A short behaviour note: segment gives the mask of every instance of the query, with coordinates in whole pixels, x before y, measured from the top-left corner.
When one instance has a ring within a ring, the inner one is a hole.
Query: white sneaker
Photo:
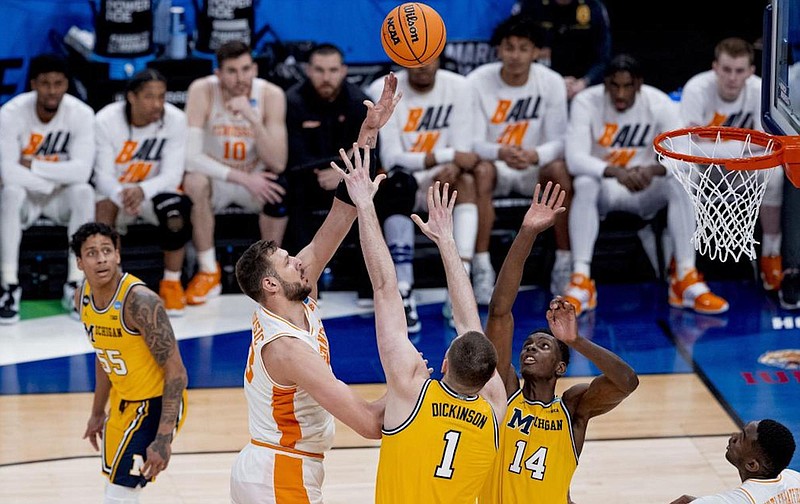
[[[472,284],[477,304],[482,305],[489,305],[493,292],[496,276],[495,272],[491,265],[486,266],[478,263],[474,263],[472,273]]]
[[[421,328],[421,323],[417,311],[415,298],[412,290],[401,291],[401,297],[402,297],[407,325],[407,331],[411,334],[420,332]]]
[[[16,284],[14,285],[4,286],[0,286],[0,324],[7,325],[14,324],[19,321],[19,315],[21,295],[21,289],[20,285]]]
[[[78,288],[78,283],[73,281],[65,283],[63,287],[62,306],[69,314],[70,318],[76,320],[80,320],[80,315],[74,303],[74,299],[75,293]]]

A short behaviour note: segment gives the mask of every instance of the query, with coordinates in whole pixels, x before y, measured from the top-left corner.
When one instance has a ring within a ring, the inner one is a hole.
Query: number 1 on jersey
[[[461,435],[461,431],[450,430],[444,434],[445,445],[440,465],[437,465],[434,476],[440,478],[451,479],[454,471],[453,464],[458,443]]]

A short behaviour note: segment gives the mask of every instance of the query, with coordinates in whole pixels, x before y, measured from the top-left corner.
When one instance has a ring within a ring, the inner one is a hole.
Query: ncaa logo
[[[82,298],[82,304],[83,306],[87,306],[90,302],[90,300],[89,296],[85,295]]]
[[[119,301],[116,301],[113,306],[115,310],[120,310],[122,305],[123,304]]]

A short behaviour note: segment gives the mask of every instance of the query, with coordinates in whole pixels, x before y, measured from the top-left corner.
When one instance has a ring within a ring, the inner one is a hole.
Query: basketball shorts
[[[418,185],[416,193],[414,211],[417,212],[427,212],[427,192],[429,188],[436,180],[442,166],[435,166],[430,169],[414,171],[412,173]]]
[[[601,187],[598,204],[599,213],[602,219],[611,211],[620,211],[630,213],[645,219],[651,218],[669,203],[670,195],[670,183],[678,183],[671,177],[665,177],[654,177],[650,185],[642,191],[632,192],[614,178],[605,178],[601,180]]]
[[[60,187],[48,195],[44,195],[28,192],[20,208],[20,216],[22,229],[27,229],[43,216],[60,225],[68,225],[72,211],[82,211],[87,215],[94,216],[94,202],[85,196],[95,193],[93,187],[88,184],[74,184]]]
[[[235,204],[252,213],[261,213],[264,204],[258,201],[244,186],[234,183],[212,178],[212,205],[214,213],[218,213],[230,205]]]
[[[275,450],[271,448],[256,445],[251,442],[241,450],[234,462],[231,472],[230,483],[231,503],[239,504],[322,504],[322,486],[324,478],[323,456],[308,456]]]
[[[143,487],[155,478],[147,479],[141,475],[141,468],[146,460],[147,448],[155,438],[158,429],[161,413],[161,397],[137,401],[126,401],[121,399],[112,387],[110,398],[110,413],[103,430],[102,471],[111,483],[131,488]],[[185,419],[187,400],[187,394],[185,389],[173,435],[177,435]]]
[[[505,197],[515,193],[525,196],[532,196],[535,186],[539,179],[539,174],[540,170],[538,165],[532,165],[523,170],[518,170],[510,167],[503,161],[498,160],[494,162],[496,169],[496,185],[493,194],[496,197]]]

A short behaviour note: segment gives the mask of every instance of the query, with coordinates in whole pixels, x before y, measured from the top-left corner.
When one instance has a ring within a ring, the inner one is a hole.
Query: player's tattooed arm
[[[187,374],[181,358],[175,336],[168,317],[160,299],[155,293],[146,288],[137,287],[127,296],[124,317],[127,324],[141,333],[155,360],[164,370],[164,387],[162,397],[162,413],[160,421],[159,435],[168,435],[170,440],[178,414],[182,398],[183,391],[187,385]]]

